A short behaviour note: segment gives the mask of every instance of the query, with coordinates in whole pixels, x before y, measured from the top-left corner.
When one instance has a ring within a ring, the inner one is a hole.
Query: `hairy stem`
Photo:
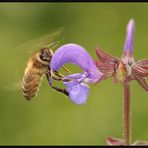
[[[130,125],[131,123],[130,118],[131,120],[130,112],[131,114],[130,109],[130,83],[128,82],[127,81],[124,85],[124,137],[125,143],[126,145],[130,145],[131,141],[131,127]]]

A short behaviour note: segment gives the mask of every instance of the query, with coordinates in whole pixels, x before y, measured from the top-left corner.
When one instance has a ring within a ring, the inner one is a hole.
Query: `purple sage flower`
[[[133,19],[131,19],[128,24],[127,27],[127,33],[124,46],[123,54],[121,59],[119,59],[110,55],[106,53],[101,49],[97,49],[96,52],[97,55],[99,60],[96,61],[96,64],[102,73],[104,73],[103,79],[105,79],[109,77],[113,77],[115,82],[120,82],[122,83],[129,82],[132,80],[136,80],[142,88],[143,87],[147,92],[148,90],[148,59],[138,60],[140,61],[135,61],[134,57],[133,56],[133,40],[134,36],[135,24]]]
[[[66,91],[69,93],[69,97],[71,100],[73,102],[77,104],[85,104],[86,101],[89,94],[89,88],[88,83],[95,83],[100,80],[103,74],[100,72],[95,64],[95,63],[88,53],[82,46],[75,44],[66,44],[57,49],[53,56],[51,61],[50,63],[51,73],[54,71],[56,71],[64,65],[64,64],[69,63],[75,64],[79,66],[83,71],[82,73],[77,73],[66,76],[63,78],[63,82],[66,87]]]

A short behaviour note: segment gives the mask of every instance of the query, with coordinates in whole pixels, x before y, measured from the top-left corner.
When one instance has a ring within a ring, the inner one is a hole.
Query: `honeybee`
[[[56,43],[54,43],[48,48],[41,48],[40,51],[33,55],[29,60],[27,64],[27,66],[24,73],[22,85],[22,90],[24,97],[28,100],[29,100],[37,94],[37,91],[39,88],[40,83],[43,76],[46,75],[48,82],[51,75],[50,72],[50,62],[52,58],[53,54],[52,47],[56,45]],[[61,81],[63,77],[63,76],[56,71],[55,71],[53,75],[52,74],[52,78],[58,81]],[[64,89],[59,88],[51,85],[48,86],[50,86],[55,90],[60,92],[68,96],[69,95],[67,91]],[[65,70],[69,72],[65,67],[63,67]]]
[[[51,49],[49,48],[41,48],[39,52],[36,53],[31,57],[30,58],[25,69],[25,70],[22,83],[22,90],[24,97],[28,100],[29,100],[36,95],[37,91],[39,88],[40,83],[43,76],[44,75],[48,73],[49,69],[49,64],[51,60],[53,53]]]
[[[54,53],[53,52],[53,48],[60,42],[58,41],[54,41],[57,36],[61,33],[61,29],[53,33],[42,37],[43,38],[36,39],[23,45],[17,48],[24,49],[28,48],[33,51],[34,50],[37,48],[39,50],[35,52],[35,53],[31,55],[27,63],[27,65],[24,71],[23,79],[21,83],[21,87],[19,84],[19,89],[23,90],[22,91],[23,96],[28,100],[29,100],[35,96],[37,95],[37,90],[38,92],[41,81],[44,76],[47,78],[48,82],[51,76],[50,71],[50,62]],[[52,79],[56,80],[57,81],[62,81],[63,77],[63,75],[62,75],[56,71],[54,71],[54,73],[52,75]],[[68,96],[69,95],[67,91],[64,89],[53,86],[48,83],[50,87],[55,90],[64,94]],[[68,72],[70,71],[64,67],[62,68]],[[33,42],[32,46],[29,45]],[[14,83],[13,85],[15,85]]]

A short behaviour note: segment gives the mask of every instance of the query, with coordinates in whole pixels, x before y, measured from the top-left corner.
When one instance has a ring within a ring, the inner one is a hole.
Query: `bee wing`
[[[4,89],[8,91],[17,91],[21,90],[22,86],[22,81],[18,81],[10,83],[4,85],[3,88]]]
[[[26,53],[30,54],[37,50],[39,50],[39,49],[44,47],[48,47],[54,42],[61,40],[61,37],[63,37],[64,29],[65,28],[60,28],[55,31],[51,33],[44,35],[44,36],[33,39],[15,48],[16,51],[23,54]]]
[[[10,75],[10,80],[9,78],[4,80],[4,83],[2,84],[0,84],[0,87],[5,90],[8,91],[18,91],[22,89],[23,72],[22,74],[21,70],[16,69],[18,68],[14,68],[14,70]]]

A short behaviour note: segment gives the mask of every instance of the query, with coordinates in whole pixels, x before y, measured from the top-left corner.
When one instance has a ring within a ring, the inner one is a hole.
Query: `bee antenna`
[[[57,42],[53,42],[49,47],[50,48],[52,48],[61,42],[59,41],[55,41]]]

